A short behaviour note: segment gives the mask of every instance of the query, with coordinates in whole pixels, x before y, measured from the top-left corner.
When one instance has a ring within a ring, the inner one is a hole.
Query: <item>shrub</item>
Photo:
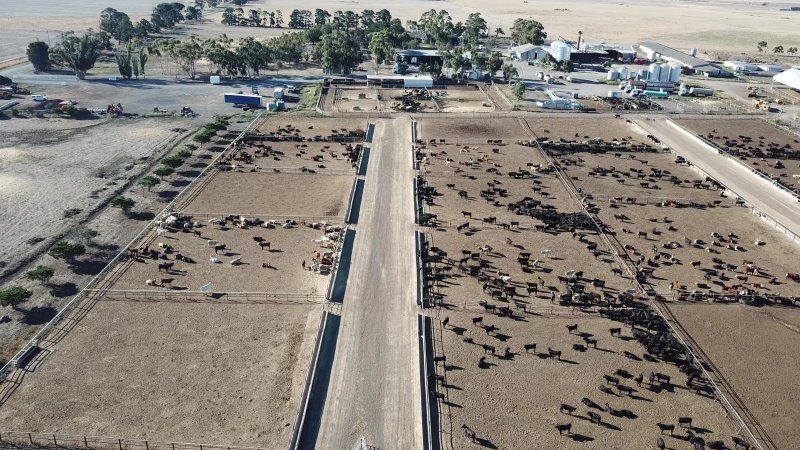
[[[26,272],[25,276],[30,280],[46,281],[54,275],[54,269],[48,266],[38,265],[36,268]]]
[[[135,206],[136,202],[129,198],[122,196],[118,196],[111,200],[110,205],[115,208],[119,208],[124,211],[128,211]]]
[[[192,151],[187,149],[182,149],[176,153],[177,156],[185,159],[186,158],[190,157],[192,155]]]
[[[24,288],[16,286],[0,291],[0,305],[5,306],[10,306],[15,309],[17,309],[17,305],[26,301],[32,296],[32,292]]]
[[[152,173],[159,176],[162,177],[168,176],[175,172],[176,171],[172,168],[167,166],[162,166],[158,168]]]
[[[48,253],[51,257],[58,259],[71,259],[77,256],[83,255],[85,252],[85,248],[82,244],[69,242],[69,241],[62,240],[55,243]]]
[[[177,155],[170,155],[162,160],[162,164],[169,167],[174,169],[175,168],[180,167],[183,163],[184,159],[181,157]]]

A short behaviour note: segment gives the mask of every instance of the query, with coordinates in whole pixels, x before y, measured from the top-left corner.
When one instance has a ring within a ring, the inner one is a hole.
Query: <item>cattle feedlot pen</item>
[[[619,256],[619,251],[615,256],[645,296],[652,309],[661,317],[684,348],[691,356],[695,364],[701,371],[713,388],[716,395],[726,410],[739,424],[741,429],[752,442],[761,450],[772,447],[764,447],[761,442],[765,439],[757,439],[744,420],[713,379],[691,347],[687,342],[688,336],[685,338],[682,333],[678,331],[671,320],[657,307],[656,303],[650,296],[645,288],[636,279],[632,270],[625,260]],[[556,172],[570,194],[581,206],[584,211],[592,221],[599,234],[609,248],[619,248],[620,244],[614,245],[596,221],[593,215],[589,213],[567,177],[563,173],[560,168],[540,145],[536,139],[532,139],[549,163],[556,168]]]
[[[189,192],[208,170],[214,167],[216,162],[237,142],[258,122],[263,114],[262,112],[221,152],[202,170],[194,180],[190,183],[151,221],[132,239],[128,242],[116,256],[77,294],[46,324],[42,328],[23,348],[0,369],[0,381],[4,380],[7,374],[16,366],[16,362],[25,355],[27,349],[32,343],[44,341],[48,333],[61,322],[77,303],[81,299],[94,291],[93,287],[121,258],[125,254],[125,250],[148,233],[163,214],[171,210],[176,203],[182,200],[185,193]]]

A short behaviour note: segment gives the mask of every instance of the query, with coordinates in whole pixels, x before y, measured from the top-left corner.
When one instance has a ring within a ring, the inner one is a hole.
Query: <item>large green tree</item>
[[[0,291],[0,305],[5,306],[11,306],[15,310],[17,310],[18,305],[28,300],[32,296],[32,292],[24,288],[16,286]]]
[[[352,34],[339,30],[335,30],[324,36],[321,41],[314,49],[314,57],[322,64],[324,73],[329,74],[337,73],[348,74],[363,61],[362,60],[360,44]]]
[[[470,13],[465,24],[465,30],[464,34],[466,42],[476,46],[480,38],[485,36],[488,30],[488,26],[486,20],[481,17],[480,13]]]
[[[510,29],[512,39],[519,44],[530,44],[541,45],[547,36],[541,23],[537,21],[529,19],[517,18]]]
[[[54,47],[52,51],[68,67],[72,69],[78,79],[85,79],[87,71],[93,68],[100,55],[101,46],[102,44],[97,34],[88,29],[83,35],[79,36],[72,32],[61,33],[59,41]]]
[[[129,16],[125,13],[109,7],[105,9],[101,12],[99,26],[100,30],[108,33],[120,42],[125,42],[132,38],[135,34],[135,29]]]
[[[32,64],[36,73],[46,71],[50,68],[49,47],[45,42],[39,41],[34,41],[29,44],[26,51],[26,54],[29,60]]]
[[[391,56],[393,52],[392,42],[389,29],[385,29],[372,34],[368,47],[374,58],[376,63],[376,73],[378,72],[378,68],[380,64]]]

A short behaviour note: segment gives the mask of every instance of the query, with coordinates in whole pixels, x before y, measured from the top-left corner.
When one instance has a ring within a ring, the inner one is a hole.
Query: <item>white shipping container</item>
[[[219,76],[210,76],[210,84],[214,85],[218,85],[221,84],[221,77]]]

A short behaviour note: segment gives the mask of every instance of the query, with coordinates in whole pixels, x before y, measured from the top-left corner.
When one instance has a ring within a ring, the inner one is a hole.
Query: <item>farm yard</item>
[[[294,126],[267,118],[219,158],[217,164],[177,205],[177,209],[162,214],[153,229],[125,251],[124,259],[102,277],[97,290],[82,298],[67,320],[71,325],[39,341],[42,350],[28,365],[28,371],[16,370],[0,387],[4,401],[0,421],[15,429],[73,434],[127,436],[153,440],[220,443],[268,448],[284,445],[290,438],[319,328],[326,291],[334,270],[344,212],[355,174],[354,167],[360,155],[365,126],[343,132],[342,121],[298,118]],[[152,415],[152,405],[169,415]]]
[[[336,85],[332,84],[323,107],[327,110],[341,113],[368,112],[451,113],[483,113],[495,111],[497,107],[494,96],[486,93],[478,85],[462,86],[442,86],[430,88],[390,88],[371,86]]]
[[[633,449],[654,446],[660,434],[657,423],[677,425],[679,415],[706,422],[689,431],[709,442],[722,441],[732,448],[736,427],[687,363],[682,347],[666,332],[666,323],[639,302],[635,282],[617,257],[640,264],[638,279],[664,295],[677,287],[722,292],[722,285],[737,283],[757,292],[797,296],[797,283],[785,278],[796,250],[780,244],[782,237],[684,165],[675,163],[675,158],[621,120],[555,120],[547,117],[530,121],[530,134],[539,144],[526,143],[519,120],[483,122],[482,133],[462,135],[458,143],[441,142],[433,130],[447,127],[445,119],[420,120],[421,137],[414,146],[420,169],[417,181],[428,245],[422,256],[428,276],[424,292],[435,301],[442,328],[435,336],[437,352],[447,359],[435,368],[445,381],[436,388],[442,410],[444,437],[454,449],[468,445],[459,426],[466,423],[485,446],[516,447],[532,442],[545,447],[579,448],[583,441],[610,448],[629,444]],[[716,255],[704,249],[718,238],[720,259],[736,252],[754,263],[731,262],[740,267],[739,273],[717,269]],[[690,445],[691,435],[678,426],[675,435],[664,433],[667,447],[678,448]],[[604,240],[578,203],[578,196],[618,242]],[[543,147],[570,183],[566,186],[538,146]],[[516,127],[518,143],[493,140]],[[669,376],[671,383],[647,382],[650,372]],[[558,411],[562,403],[579,408],[573,418]],[[694,236],[707,244],[686,243],[672,234]],[[573,433],[560,435],[554,425],[571,423]],[[608,383],[633,387],[634,393],[619,392]],[[634,332],[619,323],[648,323]],[[770,274],[781,274],[778,284],[768,285]],[[714,239],[711,226],[726,225]],[[622,327],[622,338],[608,333]],[[636,383],[637,374],[644,374],[645,382]],[[624,304],[634,309],[614,311]],[[700,300],[697,294],[680,298]],[[566,325],[578,325],[568,333]],[[654,244],[660,252],[651,255]]]
[[[800,137],[759,119],[736,119],[732,120],[708,119],[680,119],[675,122],[705,139],[713,143],[728,153],[794,192],[800,195]]]

